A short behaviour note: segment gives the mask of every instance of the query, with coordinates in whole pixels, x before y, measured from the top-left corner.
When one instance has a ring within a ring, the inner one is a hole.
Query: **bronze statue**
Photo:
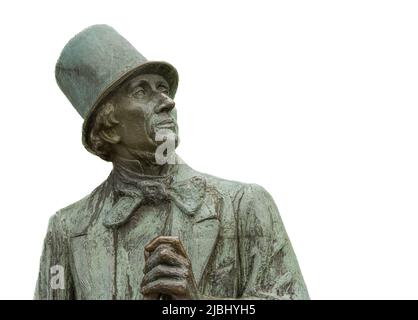
[[[174,98],[178,83],[178,74],[173,66],[165,62],[148,61],[125,39],[108,25],[94,25],[77,34],[64,48],[56,66],[56,78],[59,86],[83,119],[83,144],[92,153],[113,164],[113,169],[108,178],[86,197],[58,211],[50,220],[44,244],[35,296],[36,299],[287,299],[308,299],[308,293],[293,250],[275,204],[270,195],[261,186],[225,180],[195,171],[174,154],[179,141]]]

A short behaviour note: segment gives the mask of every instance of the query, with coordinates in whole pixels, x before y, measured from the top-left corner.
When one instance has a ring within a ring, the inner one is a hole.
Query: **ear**
[[[116,144],[120,142],[120,136],[117,134],[115,129],[113,128],[108,128],[110,129],[105,129],[100,131],[99,135],[102,139],[111,144]]]

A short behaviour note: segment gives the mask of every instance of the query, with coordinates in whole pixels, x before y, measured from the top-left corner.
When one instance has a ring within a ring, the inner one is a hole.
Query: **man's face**
[[[120,138],[119,144],[131,151],[136,152],[155,152],[156,147],[162,142],[160,137],[158,137],[157,132],[168,132],[175,135],[175,144],[178,145],[178,130],[176,116],[175,103],[169,95],[170,89],[168,84],[162,76],[154,74],[144,74],[135,77],[124,83],[118,90],[112,100],[115,104],[115,118],[120,122],[116,127],[116,132]]]

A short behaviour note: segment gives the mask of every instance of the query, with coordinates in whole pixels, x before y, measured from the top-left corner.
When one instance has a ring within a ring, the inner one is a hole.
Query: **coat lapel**
[[[172,217],[171,230],[165,233],[168,235],[178,236],[182,242],[188,254],[191,261],[196,282],[199,284],[215,247],[219,233],[219,217],[216,209],[217,207],[210,195],[206,194],[204,201],[198,212],[193,216],[188,216],[183,213],[174,205],[172,209]]]
[[[165,233],[168,235],[178,236],[182,242],[188,254],[192,264],[195,279],[198,285],[201,283],[204,274],[215,248],[220,230],[220,212],[221,196],[207,184],[206,177],[197,172],[185,164],[183,160],[179,159],[177,175],[177,181],[187,180],[196,177],[203,181],[204,189],[204,198],[199,210],[192,215],[187,215],[181,212],[179,208],[173,205],[172,214],[172,222],[170,227],[170,231]]]
[[[194,223],[193,230],[193,238],[194,246],[192,252],[192,257],[191,257],[194,269],[195,277],[198,285],[200,283],[205,270],[211,257],[216,244],[219,233],[219,221],[217,216],[209,215],[204,218],[200,219]],[[203,206],[202,211],[207,211],[207,213],[211,213],[210,208]]]

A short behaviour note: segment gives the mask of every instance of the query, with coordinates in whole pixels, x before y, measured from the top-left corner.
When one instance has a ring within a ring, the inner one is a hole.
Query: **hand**
[[[185,299],[192,300],[199,299],[199,295],[196,282],[193,274],[190,260],[181,242],[178,237],[166,236],[159,236],[147,244],[144,251],[145,257],[144,276],[141,285],[141,291],[145,300],[150,299],[156,300],[165,297],[176,300]]]

